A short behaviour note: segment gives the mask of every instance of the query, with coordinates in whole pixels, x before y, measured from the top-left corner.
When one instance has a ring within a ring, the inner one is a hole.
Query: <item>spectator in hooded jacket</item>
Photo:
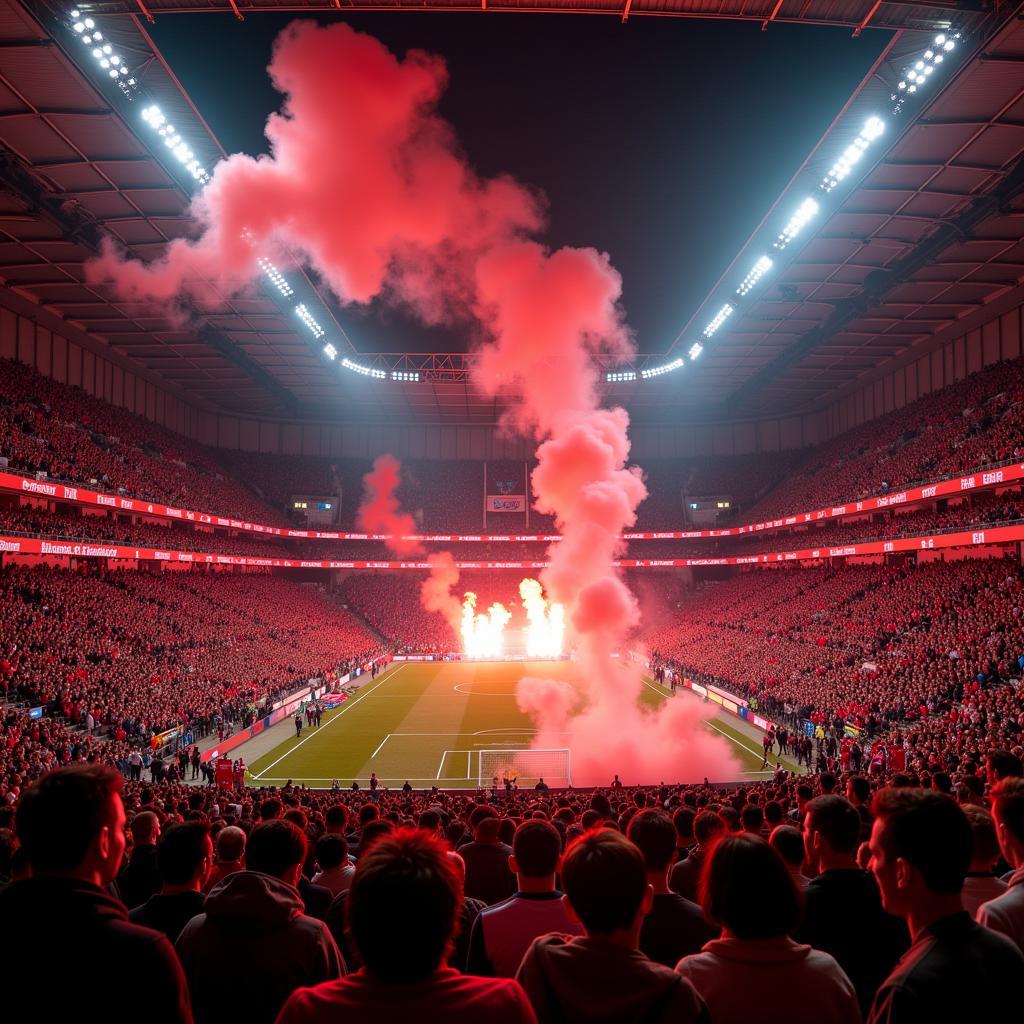
[[[447,965],[462,901],[462,886],[458,870],[441,841],[422,830],[405,830],[382,836],[362,853],[351,885],[347,891],[346,910],[349,933],[363,966],[352,975],[296,991],[286,1002],[277,1024],[375,1024],[416,1019],[454,1024],[534,1024],[535,1017],[520,986],[508,979],[488,979],[464,975]]]
[[[305,915],[297,886],[307,852],[306,835],[292,822],[281,818],[258,825],[249,836],[246,851],[246,869],[227,876],[206,898],[204,912],[190,920],[177,940],[177,949],[189,983],[197,1024],[219,1024],[228,1019],[244,1020],[248,1024],[272,1024],[287,998],[297,988],[342,976],[346,967],[326,924]]]
[[[14,882],[0,893],[0,961],[5,976],[26,998],[37,1002],[47,1020],[97,1023],[111,1020],[111,991],[124,1006],[143,1007],[149,1024],[191,1024],[192,1018],[184,976],[172,946],[163,934],[129,923],[127,909],[104,890],[117,874],[125,847],[125,815],[121,797],[122,776],[111,768],[91,765],[59,769],[43,776],[23,795],[16,814],[16,832],[31,869],[31,877]]]
[[[706,916],[722,928],[722,937],[707,944],[702,952],[682,959],[675,969],[692,984],[707,1003],[713,1022],[759,1020],[766,1006],[786,1006],[785,1018],[789,1024],[859,1024],[861,1018],[853,985],[833,957],[793,940],[790,935],[801,920],[801,896],[784,862],[764,839],[749,834],[723,836],[715,845],[702,875],[701,900]]]
[[[862,1014],[869,1012],[876,991],[910,944],[905,922],[883,911],[877,884],[871,874],[857,866],[856,857],[860,834],[861,820],[856,808],[845,797],[824,794],[812,800],[805,807],[804,838],[806,860],[815,875],[804,892],[804,915],[795,938],[833,956],[854,984]]]
[[[667,968],[648,959],[638,948],[643,919],[652,907],[653,894],[642,852],[619,832],[600,827],[582,835],[569,846],[560,866],[567,911],[585,928],[585,936],[549,935],[536,939],[524,957],[517,976],[529,996],[540,1024],[624,1024],[641,1021],[645,1024],[708,1024],[707,1009],[691,984]]]

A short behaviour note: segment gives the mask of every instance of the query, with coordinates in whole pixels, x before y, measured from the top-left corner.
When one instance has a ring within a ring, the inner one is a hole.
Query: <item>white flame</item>
[[[511,618],[511,614],[504,606],[497,602],[491,605],[486,614],[475,614],[476,596],[473,592],[467,592],[464,597],[462,608],[462,630],[464,653],[465,657],[473,659],[501,658],[503,654],[504,628]]]
[[[544,658],[558,658],[562,656],[564,635],[564,608],[562,604],[549,603],[544,596],[541,584],[535,579],[528,578],[521,581],[519,588],[521,599],[528,618],[527,643],[527,653],[529,657]]]

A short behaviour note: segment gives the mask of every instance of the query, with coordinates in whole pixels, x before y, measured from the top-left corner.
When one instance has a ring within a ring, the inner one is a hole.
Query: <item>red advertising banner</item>
[[[12,554],[94,558],[276,568],[379,570],[426,570],[431,567],[424,561],[302,560],[167,550],[113,544],[6,536],[0,536],[0,554]],[[774,564],[782,562],[820,560],[837,557],[923,551],[1018,542],[1024,540],[1024,524],[986,529],[870,542],[840,546],[827,546],[740,556],[643,560],[639,559],[622,559],[614,564],[624,568],[647,568]],[[541,569],[548,565],[546,561],[460,561],[455,564],[464,570]]]
[[[711,539],[736,536],[862,514],[1024,481],[1024,463],[1014,463],[997,469],[981,471],[876,497],[725,529],[623,533],[625,540]],[[256,524],[218,515],[181,509],[156,503],[102,493],[81,487],[32,479],[0,471],[0,490],[83,505],[283,537],[316,540],[378,541],[387,539],[387,535],[354,532],[301,530]],[[561,540],[560,535],[427,534],[407,537],[430,543],[470,542],[548,542]],[[489,496],[488,501],[523,501],[523,508],[489,508],[488,511],[525,511],[525,497],[514,496]]]

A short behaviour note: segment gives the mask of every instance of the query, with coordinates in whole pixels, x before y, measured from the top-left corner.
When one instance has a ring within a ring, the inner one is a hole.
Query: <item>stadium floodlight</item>
[[[856,139],[843,153],[826,174],[820,186],[821,190],[826,193],[830,192],[850,173],[854,166],[861,158],[872,142],[881,136],[885,130],[885,123],[878,116],[871,116],[866,122]]]
[[[919,88],[923,87],[947,55],[955,49],[962,36],[960,32],[950,34],[940,33],[935,36],[933,41],[920,57],[907,66],[903,76],[890,97],[894,104],[892,113],[899,113],[906,102],[907,96],[916,93]]]
[[[205,185],[209,180],[209,176],[205,169],[199,162],[191,149],[172,125],[168,123],[166,117],[158,105],[150,104],[141,111],[142,120],[163,139],[165,145],[182,165],[200,185]],[[123,66],[119,69],[122,75],[128,75],[128,69]],[[134,84],[134,78],[130,78],[128,84]],[[113,62],[115,58],[111,57],[109,61]]]
[[[802,202],[790,219],[774,244],[775,248],[781,251],[798,235],[803,228],[819,211],[819,206],[816,200],[809,197]]]
[[[300,319],[310,331],[317,340],[325,335],[326,331],[319,324],[308,310],[304,303],[300,303],[295,306],[294,311]]]
[[[701,354],[703,350],[703,345],[699,342],[694,343],[689,352],[689,357],[691,360],[696,360]]]
[[[277,289],[281,295],[287,298],[293,295],[293,290],[287,281],[272,262],[261,255],[257,258],[257,262],[263,272]]]
[[[726,303],[715,315],[705,328],[702,335],[709,340],[722,326],[734,310],[731,304]]]
[[[347,369],[364,376],[370,377],[376,379],[386,379],[387,374],[382,370],[361,365],[352,361],[345,357],[340,364]]]
[[[673,371],[681,367],[684,362],[682,358],[677,358],[671,362],[655,367],[642,370],[641,375],[642,379],[649,379],[663,375]]]
[[[391,371],[391,380],[402,382],[419,382],[420,376],[418,371],[396,371]]]
[[[69,10],[66,23],[69,29],[89,47],[92,56],[98,63],[100,70],[104,71],[111,80],[115,81],[121,92],[129,99],[133,98],[137,83],[130,71],[124,58],[114,50],[111,44],[105,43],[101,46],[93,48],[95,43],[100,43],[103,39],[102,33],[95,30],[95,21],[90,17],[83,17],[80,9],[74,8]]]
[[[613,383],[636,381],[637,377],[636,371],[613,371],[606,373],[606,382]]]
[[[326,343],[323,349],[324,353],[330,360],[334,361],[338,355],[336,347],[331,343]]]
[[[737,290],[737,294],[742,297],[748,294],[757,284],[763,276],[771,270],[773,262],[769,257],[762,255],[756,262],[751,270],[746,276]]]

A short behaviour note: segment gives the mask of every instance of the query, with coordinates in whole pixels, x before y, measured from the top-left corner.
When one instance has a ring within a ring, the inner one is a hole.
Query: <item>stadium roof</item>
[[[620,17],[624,21],[632,17],[666,17],[754,21],[766,27],[772,23],[800,23],[849,27],[858,33],[866,28],[939,30],[948,26],[951,14],[964,8],[963,3],[922,0],[902,0],[896,3],[883,3],[879,0],[702,0],[518,0],[427,0],[421,3],[416,0],[331,0],[305,3],[294,0],[213,0],[207,3],[190,0],[123,0],[96,5],[103,13],[140,14],[151,20],[156,14],[224,12],[230,10],[239,18],[266,12],[308,13],[315,11],[354,10],[429,10],[447,12],[534,12],[594,14]]]
[[[636,371],[664,363],[687,350],[801,197],[816,183],[871,113],[887,110],[903,70],[952,17],[965,33],[965,56],[914,106],[909,103],[865,163],[875,162],[857,185],[843,192],[779,263],[774,276],[743,305],[694,362],[656,379],[611,386],[639,419],[679,419],[681,404],[696,414],[774,414],[812,406],[1014,289],[1024,276],[1024,200],[1020,198],[1024,126],[1024,26],[1010,10],[988,14],[942,5],[775,1],[764,3],[545,4],[543,9],[813,22],[902,28],[706,301],[680,333],[673,351],[639,358]],[[466,384],[467,355],[355,354],[338,323],[328,323],[343,355],[383,371],[421,371],[422,383],[402,384],[331,372],[320,351],[268,289],[229,299],[210,286],[192,324],[180,324],[144,305],[120,301],[107,286],[87,283],[83,266],[107,232],[143,259],[157,255],[168,239],[188,233],[189,175],[129,126],[127,105],[80,61],[56,5],[49,19],[12,0],[0,0],[0,279],[26,298],[103,341],[110,351],[212,409],[259,416],[336,417],[404,422],[494,422],[499,408]],[[135,66],[144,66],[146,88],[196,152],[224,152],[144,29],[147,15],[172,11],[223,11],[236,5],[134,1],[89,6],[106,27],[106,38]],[[238,11],[331,9],[333,5],[239,4]],[[296,289],[317,301],[315,282],[303,278]]]

